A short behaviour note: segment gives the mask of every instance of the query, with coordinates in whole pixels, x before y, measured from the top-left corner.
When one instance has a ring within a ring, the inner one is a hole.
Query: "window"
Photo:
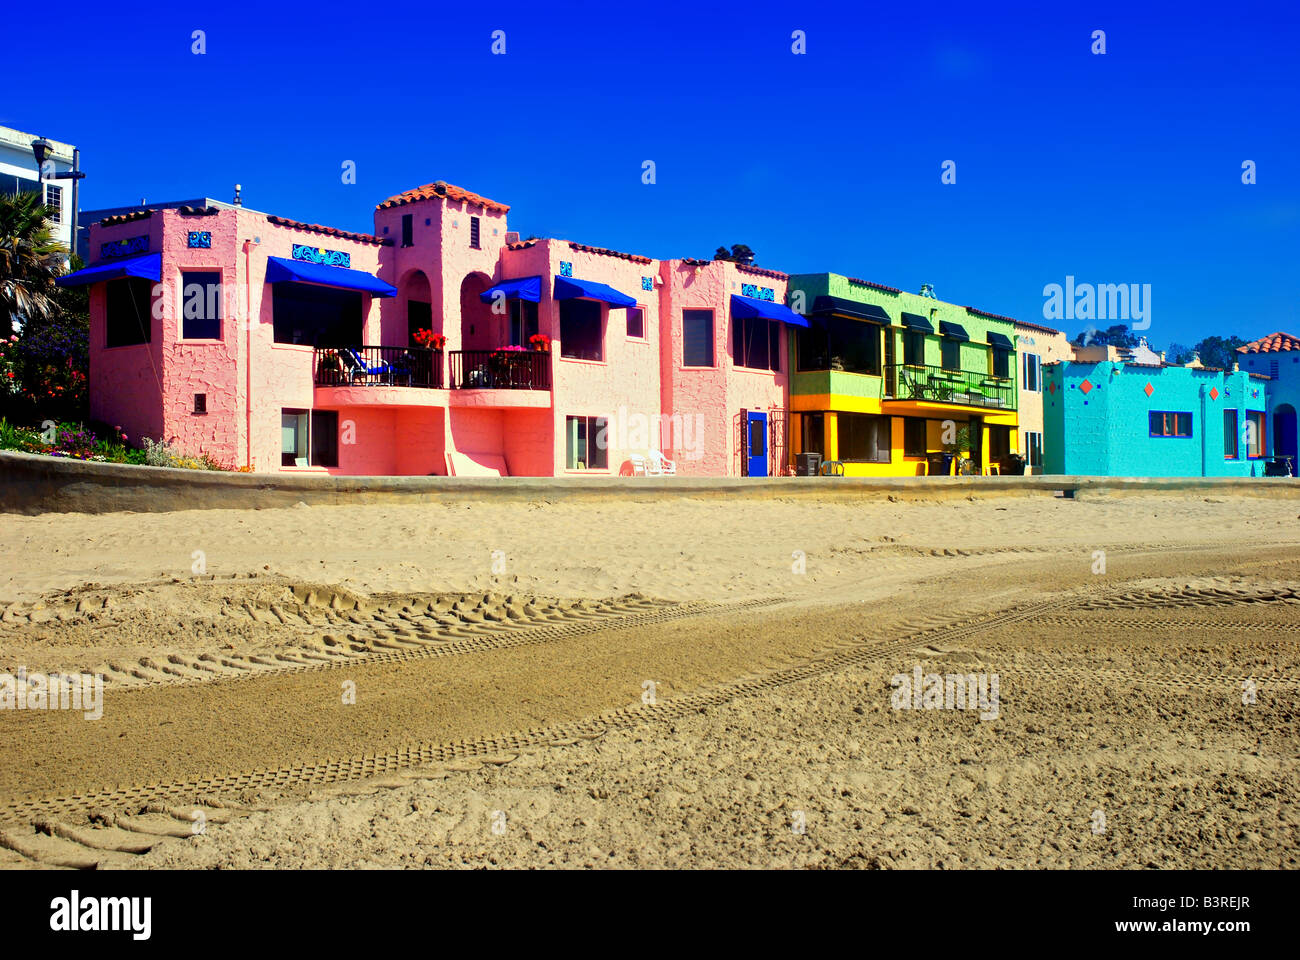
[[[833,370],[877,376],[881,375],[881,326],[841,317],[832,316],[813,319],[811,327],[799,329],[797,345],[799,370],[812,371]]]
[[[310,463],[315,466],[338,467],[338,415],[337,411],[311,411]]]
[[[282,409],[282,466],[297,466],[304,467],[308,465],[308,414],[306,410]]]
[[[480,218],[472,216],[470,219],[470,247],[473,249],[480,249]]]
[[[1043,467],[1043,459],[1042,436],[1040,432],[1025,432],[1025,436],[1027,456],[1027,465],[1030,467]]]
[[[51,222],[57,224],[62,222],[61,216],[62,208],[62,188],[57,185],[47,185],[45,204],[51,211],[48,218]]]
[[[38,181],[7,174],[0,174],[0,195],[13,196],[23,193],[39,193],[39,185]]]
[[[605,418],[596,417],[568,416],[566,420],[566,468],[570,470],[593,469],[607,469],[608,457],[608,424]]]
[[[562,358],[601,361],[603,357],[602,304],[597,301],[582,299],[560,300],[560,333]]]
[[[151,322],[152,282],[144,278],[119,278],[106,283],[105,347],[112,347],[148,343],[151,338]]]
[[[274,340],[278,343],[341,347],[361,345],[362,340],[362,293],[302,283],[280,282],[272,284]]]
[[[1011,377],[1010,366],[1011,368],[1010,355],[1010,351],[1003,349],[995,348],[992,349],[992,376],[997,378],[1008,379]]]
[[[839,413],[837,419],[838,459],[842,461],[856,461],[886,463],[891,461],[891,418],[874,415]]]
[[[802,452],[824,454],[824,417],[822,413],[806,413],[801,415],[801,440]]]
[[[759,457],[766,456],[766,434],[767,426],[765,420],[748,419],[748,457]]]
[[[627,328],[627,335],[629,338],[640,339],[645,339],[644,318],[644,310],[641,306],[627,308],[626,312]]]
[[[413,246],[413,214],[407,214],[402,216],[402,232],[401,247],[409,247]]]
[[[1266,448],[1265,421],[1265,414],[1261,411],[1247,411],[1247,430],[1246,443],[1247,457],[1252,459],[1264,457]]]
[[[1227,409],[1223,411],[1224,443],[1224,459],[1238,459],[1240,455],[1239,450],[1238,417],[1238,411],[1234,409]]]
[[[944,338],[941,342],[941,359],[942,369],[949,371],[960,371],[960,341]]]
[[[904,419],[904,457],[925,457],[928,451],[927,420],[922,418],[908,417]]]
[[[217,272],[205,272],[187,271],[182,273],[182,291],[181,302],[182,324],[181,339],[220,339],[222,334],[221,327],[221,274]]]
[[[683,367],[714,367],[714,318],[712,310],[687,309],[683,311]]]
[[[780,323],[760,318],[733,318],[733,356],[736,364],[742,367],[780,371]]]
[[[1150,437],[1176,437],[1187,438],[1192,436],[1192,413],[1151,411],[1149,415],[1150,429]]]
[[[510,337],[510,345],[524,347],[530,350],[534,348],[529,339],[539,332],[538,319],[538,304],[530,301],[515,298],[510,300],[510,316],[511,320]]]
[[[903,362],[907,365],[925,365],[925,334],[921,331],[903,330]]]
[[[194,395],[193,414],[207,414],[206,401],[206,394],[200,393]]]
[[[1023,354],[1022,388],[1026,391],[1041,392],[1041,359],[1038,354]]]

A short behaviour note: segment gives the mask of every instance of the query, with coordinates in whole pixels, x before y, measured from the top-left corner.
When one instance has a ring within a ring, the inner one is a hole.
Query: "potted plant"
[[[529,337],[529,343],[534,351],[541,352],[549,352],[551,344],[551,338],[544,334],[538,333]]]
[[[439,352],[443,351],[446,341],[445,335],[435,333],[431,330],[426,328],[417,330],[413,333],[413,338],[421,347]]]
[[[970,424],[966,423],[957,427],[954,433],[952,441],[943,443],[943,475],[949,475],[952,471],[952,461],[964,452],[968,455],[971,448],[971,439],[972,433]]]

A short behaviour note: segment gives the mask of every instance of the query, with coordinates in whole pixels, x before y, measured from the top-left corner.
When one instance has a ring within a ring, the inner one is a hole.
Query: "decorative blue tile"
[[[101,259],[112,259],[145,253],[149,252],[149,236],[145,235],[101,243]]]
[[[305,244],[292,244],[292,259],[318,264],[349,268],[351,264],[349,252],[329,250]]]
[[[559,265],[560,276],[570,278],[573,276],[572,266],[572,262],[561,261]]]
[[[211,231],[190,231],[187,237],[187,247],[194,248],[211,249]]]
[[[653,278],[644,276],[641,279],[641,286],[643,291],[653,291]]]

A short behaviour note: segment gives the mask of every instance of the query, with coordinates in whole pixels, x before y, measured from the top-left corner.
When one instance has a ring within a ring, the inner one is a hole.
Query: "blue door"
[[[767,413],[748,411],[746,415],[746,451],[747,475],[753,477],[768,477],[767,422]]]

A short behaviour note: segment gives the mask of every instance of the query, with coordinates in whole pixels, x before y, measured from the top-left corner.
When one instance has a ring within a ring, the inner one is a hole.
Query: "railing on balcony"
[[[350,347],[317,347],[314,356],[314,381],[317,386],[395,386],[425,388],[441,388],[443,384],[442,354],[428,349],[413,347],[354,346]]]
[[[906,364],[891,364],[886,367],[886,399],[905,400],[922,400],[978,407],[1009,409],[1016,409],[1016,391],[1013,379],[994,376],[985,372],[947,370],[938,366]]]
[[[549,390],[551,386],[551,365],[549,351],[499,350],[473,350],[451,351],[449,355],[450,385],[451,389],[482,389]]]

